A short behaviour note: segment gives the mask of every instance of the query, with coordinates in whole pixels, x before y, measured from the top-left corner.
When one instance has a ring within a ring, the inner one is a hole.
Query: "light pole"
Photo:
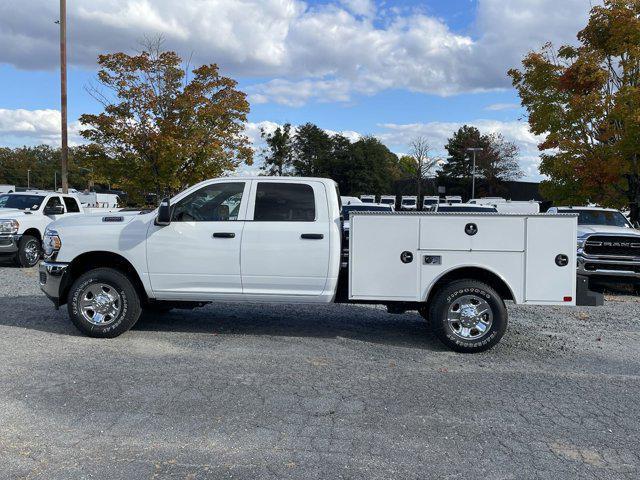
[[[66,35],[66,0],[60,0],[60,16],[59,20],[60,30],[60,67],[61,89],[61,180],[63,193],[68,194],[68,141],[67,118],[67,66]]]
[[[30,189],[30,175],[31,169],[28,169],[27,174],[27,189]]]
[[[472,181],[472,192],[471,199],[475,199],[475,185],[476,163],[476,152],[481,151],[483,151],[483,148],[476,147],[474,148],[468,148],[465,150],[473,152],[473,160]]]

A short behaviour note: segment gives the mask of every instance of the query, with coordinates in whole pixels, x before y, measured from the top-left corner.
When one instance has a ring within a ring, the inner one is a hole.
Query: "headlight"
[[[578,237],[577,242],[577,250],[578,254],[583,253],[584,246],[586,241],[586,237]]]
[[[44,235],[43,242],[43,248],[44,254],[47,259],[51,259],[60,249],[62,244],[58,232],[55,230],[47,227]]]
[[[19,222],[14,219],[0,219],[0,234],[17,234],[19,227]]]

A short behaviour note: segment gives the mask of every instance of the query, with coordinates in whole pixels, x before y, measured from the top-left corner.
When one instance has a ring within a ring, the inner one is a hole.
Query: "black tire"
[[[429,305],[419,311],[430,323],[434,334],[438,337],[440,341],[453,350],[464,353],[471,353],[480,352],[490,349],[498,343],[506,331],[508,323],[508,313],[503,300],[493,288],[483,282],[472,280],[457,280],[439,289],[436,293]],[[479,327],[471,327],[468,332],[469,338],[463,338],[462,322],[450,322],[448,318],[450,309],[461,308],[455,301],[464,298],[472,303],[466,304],[474,308],[473,302],[483,302],[490,310],[487,315],[481,317],[486,321],[491,314],[491,321],[489,326],[484,332]]]
[[[19,249],[15,259],[18,266],[25,268],[31,268],[38,264],[38,262],[42,255],[41,241],[36,237],[31,235],[23,235],[19,243]],[[36,257],[32,256],[34,251],[36,252]]]
[[[75,326],[83,333],[91,337],[104,338],[111,338],[116,337],[129,330],[138,320],[142,311],[140,297],[132,282],[120,271],[109,268],[98,268],[85,273],[75,280],[68,294],[68,313]],[[113,302],[118,308],[117,314],[112,317],[105,317],[109,320],[101,324],[94,323],[84,316],[81,303],[87,301],[89,289],[100,289],[112,298],[117,297],[119,302]]]

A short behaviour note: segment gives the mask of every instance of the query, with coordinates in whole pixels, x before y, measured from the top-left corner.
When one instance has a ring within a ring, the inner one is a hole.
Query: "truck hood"
[[[139,219],[153,214],[155,212],[143,214],[136,211],[128,211],[126,212],[109,212],[90,214],[75,215],[62,218],[51,224],[51,228],[60,227],[66,229],[77,227],[82,227],[91,226],[96,227],[101,226],[113,228],[126,225],[136,219]]]
[[[578,225],[578,236],[581,237],[589,235],[598,234],[623,235],[627,235],[640,236],[640,231],[632,228],[598,225]]]
[[[0,208],[0,219],[15,219],[19,220],[19,219],[24,217],[33,215],[35,212],[8,208]]]

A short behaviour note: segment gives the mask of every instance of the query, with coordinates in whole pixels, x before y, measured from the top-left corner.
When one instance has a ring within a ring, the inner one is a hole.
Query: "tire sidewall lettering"
[[[124,320],[127,316],[128,310],[128,298],[124,289],[119,286],[113,284],[113,282],[108,280],[104,280],[94,277],[92,277],[85,280],[74,289],[71,303],[73,315],[79,320],[87,325],[92,330],[99,330],[106,333],[118,327]],[[78,308],[80,293],[88,286],[99,281],[106,283],[115,289],[121,297],[122,301],[122,308],[117,320],[104,327],[91,324],[84,319]]]

